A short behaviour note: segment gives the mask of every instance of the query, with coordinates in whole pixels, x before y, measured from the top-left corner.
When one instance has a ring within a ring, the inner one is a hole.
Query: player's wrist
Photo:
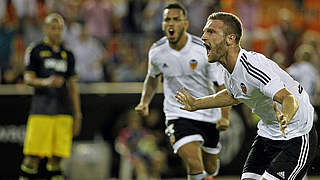
[[[40,82],[40,86],[43,87],[48,87],[49,85],[49,83],[47,79],[41,79]]]

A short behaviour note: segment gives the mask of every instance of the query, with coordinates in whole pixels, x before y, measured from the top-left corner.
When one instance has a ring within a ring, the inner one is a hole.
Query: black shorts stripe
[[[301,149],[297,165],[292,172],[289,177],[288,180],[294,180],[298,174],[302,169],[305,165],[306,164],[309,150],[309,134],[302,136],[302,142]]]
[[[249,64],[247,65],[257,71],[263,75],[269,80],[271,80],[271,78],[269,76],[259,69],[250,64],[247,60],[247,56],[243,53],[243,54],[242,58],[243,56],[245,60],[243,60],[247,63],[245,64]]]
[[[259,77],[257,77],[261,75],[257,74],[254,74],[251,69],[250,70],[241,58],[240,61],[245,68],[248,73],[252,76],[257,79],[265,85],[268,83],[266,82],[262,79]]]

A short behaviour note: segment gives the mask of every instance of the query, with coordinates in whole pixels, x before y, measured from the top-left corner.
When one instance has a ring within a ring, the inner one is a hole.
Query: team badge
[[[193,70],[197,67],[198,61],[194,59],[193,59],[189,61],[190,66]]]
[[[170,137],[170,143],[173,144],[175,143],[175,136],[172,134]]]
[[[64,51],[62,51],[61,54],[62,59],[66,60],[67,58],[67,53]]]
[[[242,90],[243,93],[247,94],[247,89],[244,83],[241,83],[240,86]]]

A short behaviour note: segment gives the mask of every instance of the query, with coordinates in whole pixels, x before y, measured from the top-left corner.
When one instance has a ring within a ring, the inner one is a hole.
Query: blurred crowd
[[[21,83],[24,66],[24,50],[32,41],[40,41],[42,37],[42,21],[49,12],[57,12],[63,15],[67,26],[64,35],[65,46],[72,50],[75,54],[80,81],[85,83],[96,82],[140,82],[144,80],[147,67],[147,53],[152,43],[162,36],[161,27],[162,9],[166,3],[173,0],[0,0],[0,58],[1,84]],[[242,47],[262,53],[278,62],[283,68],[287,68],[297,60],[294,55],[297,48],[301,45],[310,45],[312,53],[309,60],[316,69],[320,69],[320,64],[318,60],[320,55],[320,23],[320,1],[314,0],[286,0],[282,1],[272,0],[265,1],[253,0],[179,0],[187,7],[190,23],[189,32],[200,36],[207,16],[214,11],[222,11],[233,12],[242,19],[245,32]]]

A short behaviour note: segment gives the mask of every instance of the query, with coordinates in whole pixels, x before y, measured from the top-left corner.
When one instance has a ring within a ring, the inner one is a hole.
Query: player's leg
[[[171,144],[175,153],[177,153],[182,158],[185,165],[187,169],[188,180],[201,180],[205,178],[205,177],[202,159],[201,149],[200,144],[204,141],[201,134],[201,130],[195,125],[195,121],[188,119],[182,118],[174,120],[170,120],[167,125],[166,132],[170,139]]]
[[[266,170],[263,175],[264,178],[268,180],[271,179],[278,179],[297,180],[301,180],[306,173],[316,155],[316,150],[318,142],[318,137],[314,127],[313,127],[308,134],[291,139],[287,141],[283,147],[283,149],[273,160],[270,165]]]
[[[52,120],[49,116],[37,115],[30,115],[28,119],[27,125],[26,136],[23,149],[23,152],[25,156],[20,168],[20,175],[19,179],[23,180],[27,180],[35,178],[37,174],[38,170],[38,166],[40,161],[40,157],[51,156],[51,149],[52,143],[51,145],[52,133]]]
[[[64,180],[64,178],[61,166],[61,159],[70,157],[71,152],[72,138],[72,130],[73,120],[72,116],[68,115],[57,115],[53,117],[54,119],[54,128],[53,130],[54,140],[52,143],[52,154],[53,154],[52,158],[48,158],[47,169],[47,178],[50,180]]]
[[[206,176],[209,177],[213,176],[217,176],[220,168],[220,164],[219,155],[217,154],[212,154],[205,151],[202,151],[202,155],[203,159],[204,169],[206,173]]]
[[[40,160],[40,158],[39,157],[26,155],[24,158],[22,163],[20,167],[20,173],[19,180],[31,180],[35,179],[37,174],[38,174],[38,168]]]
[[[243,170],[241,178],[243,180],[260,180],[262,175],[269,165],[272,160],[272,157],[277,153],[279,153],[277,151],[273,152],[275,150],[271,150],[267,149],[268,143],[269,140],[260,136],[257,136],[254,141],[248,154]]]
[[[63,158],[54,156],[50,158],[49,158],[47,163],[46,165],[47,175],[47,179],[50,180],[64,180],[64,176],[63,176],[61,164],[62,159]]]
[[[190,142],[180,147],[178,151],[178,155],[181,157],[185,164],[189,175],[195,175],[202,174],[204,169],[203,166],[201,151],[201,150],[200,146],[201,142],[197,141],[193,142]]]
[[[201,145],[202,152],[202,156],[204,165],[205,173],[206,171],[206,176],[209,177],[217,176],[219,171],[220,165],[220,161],[218,158],[222,147],[220,143],[219,144],[219,139],[220,137],[219,132],[216,128],[216,124],[209,123],[203,122],[199,122],[198,125],[199,127],[202,131],[203,136],[205,140],[202,146]]]

